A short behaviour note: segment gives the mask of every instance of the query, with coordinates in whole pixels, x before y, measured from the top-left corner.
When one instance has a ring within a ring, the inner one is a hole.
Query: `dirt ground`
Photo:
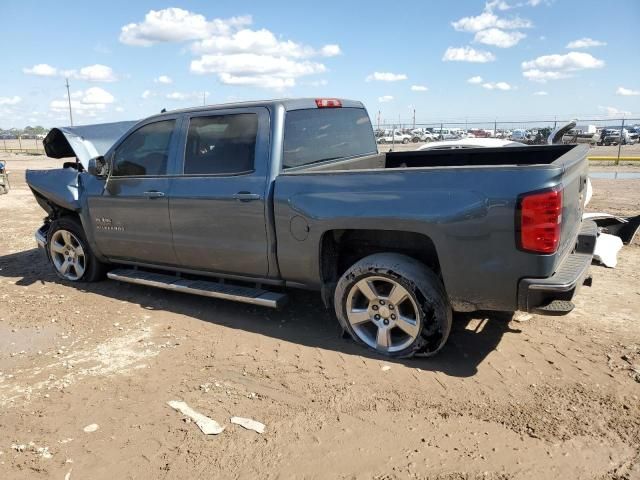
[[[575,311],[564,317],[538,317],[521,323],[497,313],[456,315],[450,342],[436,358],[396,361],[381,358],[340,337],[336,321],[313,292],[292,292],[291,304],[282,312],[108,281],[75,286],[59,280],[35,249],[33,234],[44,216],[24,183],[24,168],[52,168],[60,161],[3,154],[12,173],[12,191],[0,198],[0,479],[31,479],[318,478],[381,479],[412,478],[450,480],[475,479],[640,479],[640,241],[623,249],[616,270],[593,265],[594,286],[581,290]],[[591,209],[635,215],[640,209],[640,180],[595,180]],[[171,400],[182,400],[227,428],[221,435],[208,437],[166,404]],[[249,417],[267,425],[262,435],[230,423],[231,416]],[[83,430],[93,423],[99,427],[91,433]]]

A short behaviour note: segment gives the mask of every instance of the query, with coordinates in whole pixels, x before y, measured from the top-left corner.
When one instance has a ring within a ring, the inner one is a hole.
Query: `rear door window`
[[[320,108],[289,111],[286,115],[284,138],[283,168],[291,168],[325,161],[374,154],[378,152],[373,131],[367,112],[361,108]]]
[[[193,117],[190,120],[185,151],[184,174],[195,175],[231,175],[249,172],[254,170],[256,142],[258,127],[258,115],[253,113]]]

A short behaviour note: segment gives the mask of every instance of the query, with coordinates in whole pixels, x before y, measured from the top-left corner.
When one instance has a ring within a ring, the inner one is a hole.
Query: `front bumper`
[[[35,236],[36,243],[39,251],[46,256],[47,252],[47,239],[48,225],[44,225],[36,231]]]
[[[588,273],[591,263],[598,233],[597,226],[594,221],[584,221],[578,235],[575,251],[566,257],[555,273],[547,278],[525,278],[519,281],[518,296],[518,308],[523,311],[549,315],[560,315],[569,313],[573,307],[571,300],[585,282],[590,284]]]

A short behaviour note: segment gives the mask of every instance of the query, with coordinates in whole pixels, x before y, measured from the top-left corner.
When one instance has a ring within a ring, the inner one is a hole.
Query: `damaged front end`
[[[70,158],[75,160],[63,163],[63,168],[46,170],[26,170],[26,181],[38,203],[47,213],[44,225],[36,232],[36,243],[42,248],[46,247],[47,232],[50,221],[64,214],[75,213],[79,214],[81,209],[81,200],[82,172],[86,170],[91,158],[105,155],[108,151],[136,122],[132,121],[70,127],[52,128],[43,141],[44,148],[48,157],[55,158]]]

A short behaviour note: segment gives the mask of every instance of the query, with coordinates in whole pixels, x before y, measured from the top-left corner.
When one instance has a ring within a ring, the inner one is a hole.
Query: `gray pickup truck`
[[[105,278],[271,307],[283,305],[288,287],[319,290],[326,305],[333,306],[342,328],[358,342],[382,354],[397,357],[435,354],[447,341],[454,311],[522,311],[559,315],[572,311],[571,299],[581,285],[590,281],[588,273],[597,234],[595,223],[582,221],[587,179],[586,146],[555,145],[378,153],[368,113],[360,102],[336,99],[289,99],[203,107],[163,113],[141,121],[53,129],[43,141],[48,156],[56,158],[76,157],[61,169],[27,172],[27,182],[47,216],[35,237],[58,275],[66,281],[89,282]]]

